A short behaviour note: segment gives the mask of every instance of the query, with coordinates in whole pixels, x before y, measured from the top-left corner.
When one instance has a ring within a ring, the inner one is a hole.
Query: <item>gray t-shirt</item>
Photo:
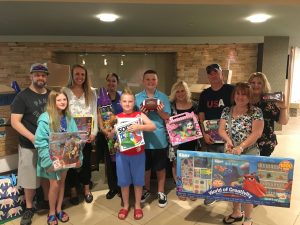
[[[15,97],[13,102],[11,105],[11,113],[16,114],[23,114],[23,117],[21,121],[24,126],[31,132],[32,132],[34,135],[37,128],[37,121],[39,117],[45,110],[45,106],[47,102],[48,96],[50,91],[48,89],[46,94],[39,94],[33,91],[29,88],[26,88],[26,89],[22,91]],[[19,134],[19,141],[21,146],[25,148],[34,148],[34,146],[30,140],[29,140],[25,137]]]

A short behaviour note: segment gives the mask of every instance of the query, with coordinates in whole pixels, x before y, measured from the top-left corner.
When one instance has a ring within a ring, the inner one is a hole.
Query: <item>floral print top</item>
[[[280,110],[276,105],[274,102],[269,102],[261,101],[254,105],[258,107],[262,110],[263,114],[264,122],[264,128],[262,136],[258,140],[257,142],[259,146],[260,151],[260,155],[265,156],[270,156],[274,150],[278,142],[277,141],[276,135],[274,132],[274,123],[279,121],[280,114]]]
[[[231,108],[229,107],[225,107],[227,108],[224,108],[222,113],[221,115],[221,119],[224,119],[226,122],[226,131],[227,133],[231,138],[235,146],[239,145],[242,142],[247,139],[247,137],[251,134],[252,130],[252,121],[257,120],[263,120],[263,115],[261,109],[257,107],[252,107],[250,111],[250,113],[246,113],[242,115],[237,118],[233,118],[231,115],[231,133],[229,133],[229,128],[228,130],[229,124],[228,122],[230,117],[231,112]]]

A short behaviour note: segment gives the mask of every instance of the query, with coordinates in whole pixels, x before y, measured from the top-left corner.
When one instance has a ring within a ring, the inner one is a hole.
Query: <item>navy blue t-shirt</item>
[[[204,90],[200,95],[198,107],[198,112],[204,112],[206,121],[207,120],[211,120],[220,119],[221,115],[222,112],[225,107],[231,106],[231,97],[234,87],[233,85],[228,84],[224,84],[221,89],[217,91],[213,91],[211,87]]]

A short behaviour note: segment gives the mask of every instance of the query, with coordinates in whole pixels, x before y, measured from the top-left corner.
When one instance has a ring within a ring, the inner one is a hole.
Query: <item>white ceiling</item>
[[[117,37],[127,39],[131,37],[146,37],[159,38],[164,37],[166,42],[169,36],[188,40],[189,38],[218,37],[227,38],[230,42],[230,37],[252,37],[275,36],[289,36],[292,43],[300,43],[300,31],[299,27],[300,17],[300,1],[290,0],[283,1],[275,0],[254,0],[246,4],[241,0],[234,1],[206,0],[198,1],[194,0],[178,1],[166,0],[162,1],[154,0],[150,1],[144,0],[142,5],[139,1],[121,0],[107,1],[103,0],[85,1],[80,0],[74,1],[38,1],[0,1],[0,40],[9,39],[15,37],[50,37],[55,38],[64,36],[77,37]],[[250,24],[244,18],[259,11],[274,16],[264,24]],[[102,23],[95,16],[102,12],[112,12],[119,15],[120,19],[114,23]]]

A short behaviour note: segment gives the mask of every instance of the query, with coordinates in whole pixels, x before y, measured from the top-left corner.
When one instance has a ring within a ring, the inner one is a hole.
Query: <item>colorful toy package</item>
[[[177,151],[177,195],[180,196],[202,198],[210,198],[220,200],[271,206],[286,207],[290,207],[291,196],[293,180],[294,160],[289,158],[280,158],[245,155],[236,155],[220,153],[215,153],[188,151]]]
[[[166,124],[166,126],[171,144],[173,146],[174,146],[200,138],[202,137],[202,133],[196,116],[193,112],[189,113],[187,112],[185,113],[177,114],[177,115],[170,117]]]
[[[67,168],[77,168],[81,166],[81,164],[79,156],[88,138],[88,134],[84,131],[78,132],[63,132],[51,133],[49,139],[49,146],[50,156],[53,163],[53,170],[55,171]]]
[[[137,147],[141,146],[145,144],[142,131],[130,132],[127,129],[130,125],[135,124],[141,124],[141,118],[139,117],[135,118],[128,118],[130,119],[126,122],[122,122],[115,125],[116,132],[119,144],[120,150],[120,152],[126,151],[131,149]]]
[[[220,136],[218,132],[219,124],[219,120],[204,120],[203,124],[204,128],[204,131],[211,136],[211,137],[214,141],[214,143],[224,143],[224,141]]]
[[[103,122],[103,124],[104,128],[110,131],[114,129],[114,125],[116,124],[116,118],[113,111],[112,104],[112,103],[107,93],[107,90],[104,88],[99,88],[99,93],[97,105],[98,105],[98,109],[101,115]],[[116,142],[117,138],[116,136],[112,139],[107,139],[109,152],[110,152],[111,157],[114,157],[116,152]]]
[[[78,131],[83,131],[87,132],[88,135],[90,135],[93,123],[93,116],[91,115],[75,115],[74,118],[75,121],[78,129]]]

